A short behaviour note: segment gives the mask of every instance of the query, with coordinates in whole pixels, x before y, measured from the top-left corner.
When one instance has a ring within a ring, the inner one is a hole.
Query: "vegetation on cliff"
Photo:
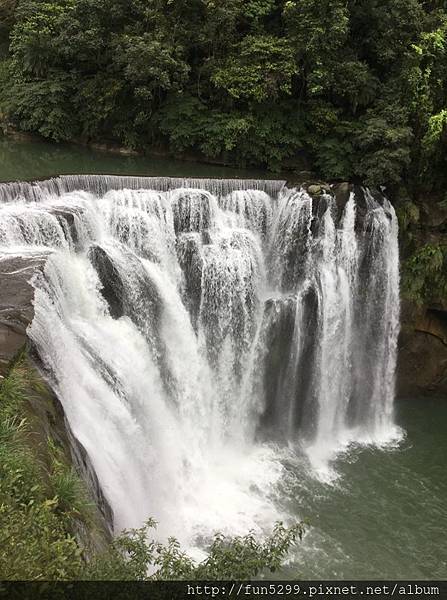
[[[75,577],[82,565],[81,551],[73,534],[75,520],[81,518],[88,521],[89,509],[87,497],[74,471],[64,460],[62,454],[51,439],[47,439],[41,432],[41,425],[33,419],[27,399],[31,393],[41,393],[39,378],[20,361],[11,370],[8,376],[1,381],[0,400],[0,579],[65,579]]]
[[[36,132],[54,140],[87,139],[111,139],[132,148],[144,149],[159,144],[176,151],[195,149],[207,157],[223,157],[238,164],[301,168],[304,155],[313,169],[324,179],[360,179],[370,184],[398,184],[403,180],[423,189],[441,189],[446,182],[447,116],[447,12],[441,0],[230,0],[224,3],[213,0],[144,0],[9,0],[2,5],[1,110],[19,129]]]
[[[415,201],[407,197],[397,202],[397,213],[399,218],[402,266],[402,296],[417,306],[432,305],[447,309],[447,198],[443,201],[435,197],[422,197]]]
[[[304,533],[301,523],[286,529],[280,522],[275,527],[271,536],[260,543],[251,532],[244,537],[228,538],[218,533],[210,545],[208,557],[201,563],[195,562],[182,551],[176,539],[172,538],[164,545],[152,540],[150,530],[156,523],[151,520],[141,529],[126,532],[109,542],[104,535],[101,544],[91,544],[95,532],[102,534],[87,489],[72,466],[70,458],[52,437],[47,435],[42,426],[42,420],[34,413],[30,399],[37,394],[42,403],[48,391],[40,376],[22,354],[11,368],[8,376],[0,380],[0,580],[51,580],[55,579],[112,580],[179,579],[247,579],[265,570],[276,571],[293,544]]]

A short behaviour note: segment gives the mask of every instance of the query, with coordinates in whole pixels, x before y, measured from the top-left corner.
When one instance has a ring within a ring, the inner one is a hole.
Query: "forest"
[[[398,191],[403,183],[415,193],[441,193],[446,184],[447,114],[447,8],[441,0],[183,0],[6,0],[1,7],[0,111],[3,118],[22,131],[35,132],[55,141],[110,141],[145,153],[157,148],[171,153],[194,152],[203,159],[244,166],[258,166],[272,170],[312,171],[324,179],[360,181],[372,185],[387,185]]]

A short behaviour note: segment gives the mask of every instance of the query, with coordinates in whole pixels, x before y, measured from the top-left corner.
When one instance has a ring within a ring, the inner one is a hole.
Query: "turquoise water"
[[[230,178],[269,178],[265,171],[240,169],[167,159],[161,159],[138,156],[126,156],[93,150],[86,147],[67,144],[54,144],[42,141],[22,142],[12,140],[0,136],[0,181],[26,180],[41,179],[62,174],[110,174],[125,175],[191,177]]]
[[[447,398],[430,399],[414,397],[400,400],[396,405],[397,421],[404,431],[404,439],[395,448],[353,448],[337,459],[333,465],[338,477],[332,484],[318,482],[302,469],[292,469],[285,495],[288,499],[289,510],[309,520],[310,528],[298,550],[298,555],[286,571],[287,576],[307,578],[384,579],[447,579],[447,439],[446,435],[447,415]]]
[[[281,501],[288,513],[310,521],[308,532],[282,575],[294,578],[370,578],[447,579],[447,435],[447,398],[432,399],[420,398],[416,396],[397,402],[395,418],[405,433],[402,441],[393,448],[351,448],[334,462],[333,469],[337,476],[330,484],[315,479],[303,463],[288,464],[288,474]],[[169,160],[117,156],[70,145],[59,146],[40,142],[17,142],[0,138],[0,181],[37,179],[59,174],[90,173],[107,173],[137,175],[212,177],[266,177],[265,172],[241,170]]]

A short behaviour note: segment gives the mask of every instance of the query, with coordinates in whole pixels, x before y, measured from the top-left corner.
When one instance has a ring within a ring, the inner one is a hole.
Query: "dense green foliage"
[[[304,155],[314,170],[323,178],[361,179],[372,184],[398,184],[403,178],[425,188],[440,187],[445,183],[447,136],[447,13],[444,2],[433,0],[183,0],[7,0],[3,9],[3,45],[10,43],[1,68],[1,109],[17,127],[55,139],[112,140],[142,150],[158,145],[177,151],[193,149],[206,156],[276,169],[287,166],[302,168]]]
[[[25,580],[80,579],[89,580],[204,579],[247,579],[267,570],[276,571],[294,542],[303,535],[303,527],[301,523],[286,529],[281,523],[277,523],[270,537],[261,543],[251,532],[244,537],[228,538],[218,533],[210,546],[207,558],[199,564],[183,553],[176,539],[172,538],[165,545],[150,539],[150,529],[156,525],[151,519],[144,528],[125,532],[107,544],[103,542],[100,550],[91,543],[92,532],[97,525],[92,504],[89,500],[86,489],[61,448],[41,430],[42,424],[32,410],[29,401],[31,395],[37,393],[42,402],[42,381],[22,358],[15,364],[6,378],[0,380],[0,580],[14,579]],[[78,533],[86,529],[90,531],[90,542],[83,536]]]
[[[272,535],[261,543],[252,532],[242,537],[228,538],[221,534],[216,534],[208,550],[208,556],[201,562],[197,562],[182,551],[177,540],[172,537],[166,545],[149,539],[149,530],[156,525],[151,519],[144,528],[125,532],[113,540],[107,551],[91,562],[83,571],[83,578],[97,580],[197,580],[248,580],[265,571],[275,572],[280,568],[283,560],[296,540],[301,538],[304,530],[301,523],[286,529],[279,521],[275,526]]]
[[[427,243],[420,246],[403,262],[402,283],[402,296],[420,306],[430,304],[444,306],[447,295],[447,244],[440,241],[436,243]]]

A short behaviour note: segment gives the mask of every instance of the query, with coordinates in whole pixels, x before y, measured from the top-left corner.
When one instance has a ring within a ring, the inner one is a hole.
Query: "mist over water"
[[[35,278],[35,316],[28,333],[62,404],[74,435],[87,451],[112,512],[114,530],[140,526],[150,516],[158,520],[158,536],[174,535],[193,552],[217,530],[232,534],[269,531],[276,520],[290,519],[296,514],[284,497],[292,467],[323,486],[337,478],[336,457],[353,444],[380,446],[400,438],[393,411],[394,377],[399,319],[398,227],[394,210],[385,197],[360,188],[342,203],[328,193],[317,198],[274,181],[200,180],[87,176],[61,178],[37,184],[0,185],[0,254],[48,253],[44,271]]]

